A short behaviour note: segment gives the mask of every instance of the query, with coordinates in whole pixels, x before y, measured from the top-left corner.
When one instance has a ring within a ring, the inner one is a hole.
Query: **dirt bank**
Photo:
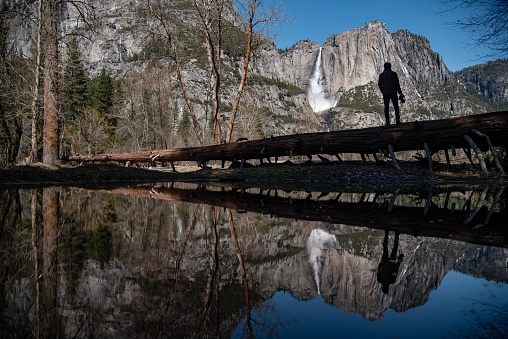
[[[304,190],[323,191],[357,188],[363,190],[381,188],[415,188],[432,185],[462,184],[466,185],[507,184],[508,178],[491,171],[489,178],[485,178],[479,170],[462,165],[449,169],[442,165],[437,165],[432,172],[418,162],[408,162],[403,164],[400,170],[395,168],[389,163],[368,163],[351,161],[342,163],[337,162],[325,163],[306,163],[296,164],[292,163],[272,164],[241,169],[237,168],[222,169],[218,168],[202,169],[195,167],[178,167],[176,174],[167,168],[145,169],[119,166],[112,164],[92,164],[76,167],[70,165],[50,166],[39,164],[0,169],[0,185],[4,187],[61,186],[95,187],[106,186],[124,186],[138,183],[179,181],[198,182],[205,184],[223,184],[264,188],[293,189],[297,187]]]

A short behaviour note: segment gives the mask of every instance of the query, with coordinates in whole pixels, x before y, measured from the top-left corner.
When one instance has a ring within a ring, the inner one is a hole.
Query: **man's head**
[[[391,63],[387,62],[384,64],[384,69],[387,70],[391,70]]]

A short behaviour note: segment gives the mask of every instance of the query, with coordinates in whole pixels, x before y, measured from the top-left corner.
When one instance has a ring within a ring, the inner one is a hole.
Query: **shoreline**
[[[420,163],[415,161],[403,163],[400,170],[388,163],[366,163],[359,161],[347,161],[349,162],[311,163],[289,163],[267,164],[243,168],[211,168],[203,169],[193,166],[179,167],[176,173],[166,168],[146,169],[120,166],[115,164],[89,164],[77,167],[69,165],[49,166],[40,163],[30,166],[16,166],[12,168],[0,168],[0,188],[31,188],[55,186],[92,188],[101,187],[117,187],[162,182],[180,182],[199,183],[205,185],[215,185],[245,187],[258,187],[262,189],[278,189],[320,191],[358,190],[362,191],[375,190],[406,189],[417,190],[425,187],[455,185],[464,186],[493,185],[508,185],[508,176],[503,176],[492,170],[487,177],[483,176],[481,170],[464,165],[455,165],[449,170],[446,165],[437,164],[432,172],[425,168]]]

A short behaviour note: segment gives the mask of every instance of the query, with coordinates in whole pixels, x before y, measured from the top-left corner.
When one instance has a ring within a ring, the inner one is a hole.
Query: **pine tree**
[[[191,120],[189,112],[185,109],[182,113],[182,117],[177,127],[177,134],[183,141],[186,146],[188,144],[188,140],[189,132],[191,125]]]
[[[117,118],[110,115],[113,104],[113,80],[103,67],[101,71],[100,75],[91,80],[88,92],[88,98],[89,106],[97,112],[100,118],[106,122],[106,130],[107,138],[106,143],[110,145],[110,146],[114,144],[114,139],[116,132]]]
[[[107,116],[110,112],[110,110],[113,105],[113,82],[111,76],[102,68],[100,75],[93,79],[90,84],[88,93],[90,106],[105,116]]]
[[[87,89],[89,80],[86,75],[79,49],[79,45],[76,39],[72,39],[68,47],[68,61],[64,71],[62,86],[62,90],[63,94],[61,112],[64,120],[71,123],[79,117],[83,113],[84,107],[87,101]]]

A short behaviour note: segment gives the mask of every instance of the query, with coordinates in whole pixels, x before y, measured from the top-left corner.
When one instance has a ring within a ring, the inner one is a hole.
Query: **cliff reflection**
[[[478,190],[435,189],[419,193],[393,192],[288,192],[178,184],[137,186],[106,191],[49,188],[42,191],[0,191],[2,298],[0,304],[2,312],[1,328],[3,335],[19,337],[195,337],[232,336],[240,323],[245,337],[251,337],[258,333],[279,333],[287,327],[277,319],[276,310],[265,304],[277,291],[287,291],[300,300],[312,300],[320,294],[326,303],[371,320],[381,319],[387,309],[403,312],[426,303],[432,290],[436,288],[450,269],[501,282],[507,282],[506,261],[508,254],[505,200],[502,188],[482,187]]]

